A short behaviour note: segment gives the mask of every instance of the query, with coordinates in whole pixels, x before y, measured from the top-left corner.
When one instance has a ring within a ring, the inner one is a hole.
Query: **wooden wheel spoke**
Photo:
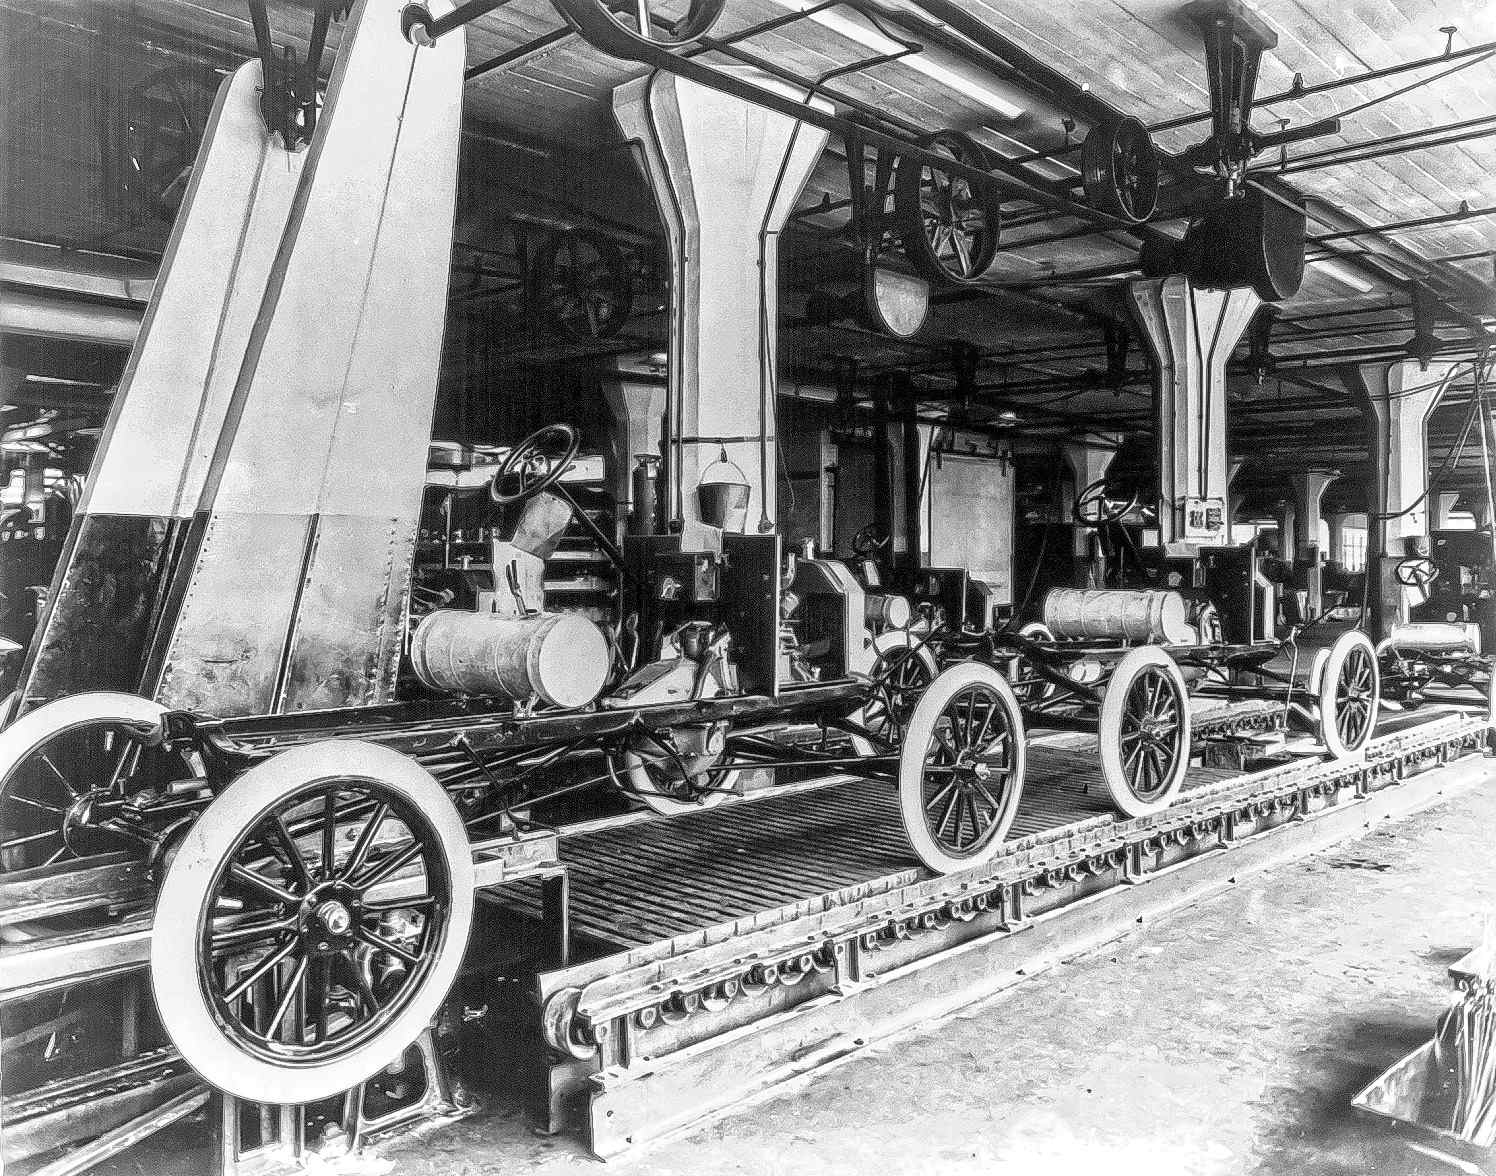
[[[386,802],[380,802],[369,818],[359,835],[340,875],[345,878],[354,875],[362,868],[364,861],[378,831],[390,812],[390,805]]]
[[[925,801],[925,808],[927,812],[931,811],[957,789],[958,783],[953,779],[944,785]],[[957,770],[949,767],[948,771],[953,773]]]
[[[283,905],[297,905],[300,900],[298,896],[259,874],[238,863],[234,863],[229,870],[230,878],[253,890]]]
[[[392,955],[406,963],[413,966],[419,962],[419,956],[392,942],[377,933],[359,926],[355,931],[355,937],[369,946]]]
[[[67,810],[61,807],[45,803],[26,796],[14,795],[8,798],[11,802],[56,815],[65,815]]]
[[[247,973],[241,976],[235,986],[223,994],[223,1002],[230,1004],[241,998],[250,988],[284,960],[295,950],[298,942],[293,938],[269,952]]]
[[[974,785],[976,789],[987,801],[992,808],[994,813],[994,819],[1001,811],[1001,805],[988,788],[985,782],[978,780]]]
[[[295,875],[298,885],[305,889],[312,885],[312,880],[298,845],[285,824],[282,813],[273,813],[271,819],[271,833],[274,845],[278,845],[285,855],[285,860]]]
[[[320,843],[321,863],[321,877],[325,879],[333,877],[336,848],[337,814],[337,789],[331,789],[324,796]]]
[[[421,843],[417,841],[408,846],[405,850],[386,859],[362,877],[351,880],[350,885],[358,891],[365,891],[376,885],[422,856],[424,851]]]
[[[301,956],[298,961],[284,993],[273,1014],[264,1035],[267,1040],[274,1038],[298,998],[302,994],[308,970],[308,960],[306,956]]]
[[[62,839],[62,830],[44,830],[38,833],[30,834],[0,842],[0,850],[8,850],[53,839]]]
[[[38,758],[62,785],[72,799],[79,799],[82,794],[71,782],[65,774],[61,772],[46,753],[38,753]]]
[[[415,897],[394,899],[384,902],[367,903],[363,904],[362,909],[365,914],[378,914],[416,909],[425,910],[433,908],[436,903],[436,897],[429,894]]]
[[[962,276],[972,276],[973,270],[972,254],[969,245],[967,235],[961,231],[952,230],[952,241]]]
[[[944,811],[934,831],[937,837],[943,837],[945,829],[955,809],[960,798],[960,791],[953,791],[947,803]]]
[[[257,922],[239,925],[212,932],[210,938],[211,949],[215,955],[230,948],[240,948],[275,934],[279,934],[294,928],[296,924],[295,916],[285,919],[281,919],[268,922]]]

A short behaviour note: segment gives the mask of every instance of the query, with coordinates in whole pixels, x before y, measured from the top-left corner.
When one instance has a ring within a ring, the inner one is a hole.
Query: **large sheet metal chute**
[[[223,82],[209,119],[188,189],[167,245],[152,299],[118,388],[92,473],[76,514],[20,683],[22,709],[79,691],[102,689],[140,691],[143,661],[170,591],[171,578],[199,500],[301,174],[305,154],[284,150],[268,132],[260,117],[261,65],[250,61]]]
[[[460,35],[420,48],[402,35],[400,0],[361,0],[345,36],[284,236],[205,484],[185,595],[152,654],[156,693],[169,706],[236,715],[377,704],[393,698],[444,327],[459,144],[464,42]]]

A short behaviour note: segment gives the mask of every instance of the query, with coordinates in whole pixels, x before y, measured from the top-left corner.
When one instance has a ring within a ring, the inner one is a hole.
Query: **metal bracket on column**
[[[1227,543],[1226,362],[1262,300],[1251,289],[1211,290],[1197,288],[1182,274],[1131,282],[1128,289],[1132,310],[1150,344],[1154,370],[1159,488],[1159,522],[1162,542],[1169,555],[1191,556],[1202,546]]]

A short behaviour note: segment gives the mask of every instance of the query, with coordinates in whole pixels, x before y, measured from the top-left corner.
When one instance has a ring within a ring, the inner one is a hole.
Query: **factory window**
[[[1347,571],[1361,571],[1365,569],[1366,557],[1367,534],[1364,528],[1345,527],[1342,533],[1341,545],[1337,557]]]

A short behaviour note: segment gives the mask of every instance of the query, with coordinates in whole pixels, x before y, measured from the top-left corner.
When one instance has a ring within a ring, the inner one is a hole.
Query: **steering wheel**
[[[878,523],[870,523],[855,533],[851,541],[852,552],[861,559],[871,559],[889,546],[891,538]]]
[[[564,424],[554,424],[543,427],[527,437],[509,453],[489,484],[491,500],[498,505],[509,505],[541,493],[557,482],[575,458],[579,445],[579,437],[575,428]],[[517,485],[517,489],[505,492],[501,487],[512,479]]]
[[[1400,585],[1426,591],[1440,576],[1439,568],[1430,558],[1422,556],[1413,556],[1402,559],[1394,568],[1394,577]]]
[[[1139,495],[1135,492],[1125,499],[1111,499],[1107,497],[1105,480],[1097,480],[1085,488],[1072,507],[1072,516],[1078,524],[1093,529],[1118,522],[1137,505]]]

